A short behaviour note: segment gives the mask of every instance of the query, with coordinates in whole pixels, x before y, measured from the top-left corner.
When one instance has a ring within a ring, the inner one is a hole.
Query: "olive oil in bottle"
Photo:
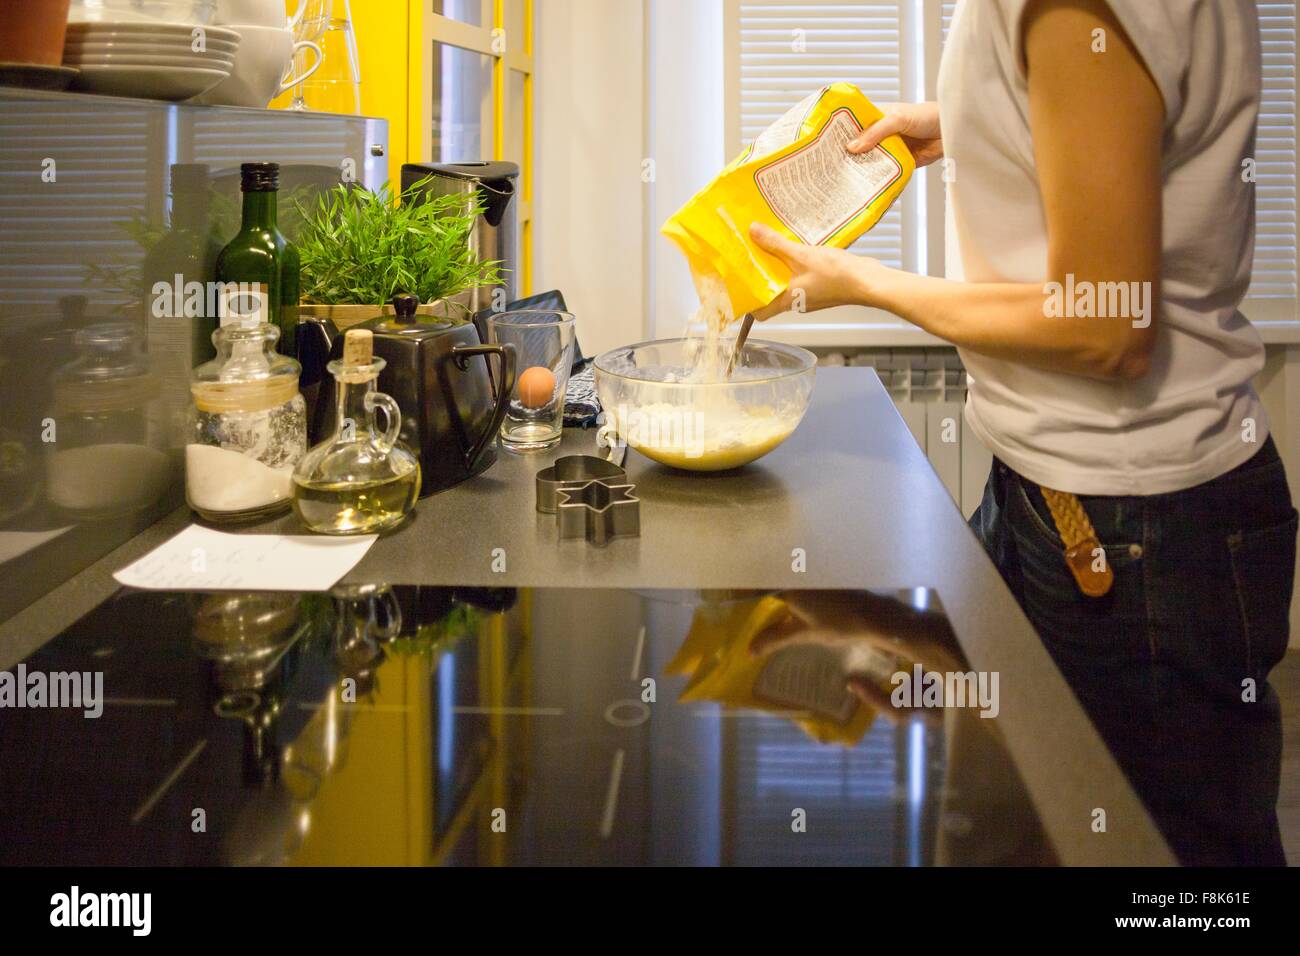
[[[328,368],[336,381],[336,422],[334,435],[306,453],[294,471],[294,509],[302,522],[313,532],[338,535],[376,533],[398,525],[414,507],[421,483],[420,466],[415,456],[397,440],[401,423],[399,407],[391,397],[376,391],[376,379],[386,363],[373,355],[373,337],[371,331],[353,329],[345,335],[343,359],[328,363]],[[383,410],[386,429],[378,430],[377,411]]]
[[[420,474],[418,464],[406,473],[372,481],[317,481],[309,480],[297,482],[294,506],[302,521],[314,531],[333,534],[369,533],[384,530],[399,523],[414,505],[418,491]]]

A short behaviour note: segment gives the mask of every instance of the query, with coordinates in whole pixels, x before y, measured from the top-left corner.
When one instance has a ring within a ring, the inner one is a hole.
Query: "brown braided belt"
[[[1058,491],[1040,486],[1040,490],[1048,506],[1057,530],[1065,545],[1064,558],[1081,591],[1089,597],[1101,597],[1109,591],[1113,584],[1113,572],[1105,556],[1105,551],[1080,500],[1075,494]]]

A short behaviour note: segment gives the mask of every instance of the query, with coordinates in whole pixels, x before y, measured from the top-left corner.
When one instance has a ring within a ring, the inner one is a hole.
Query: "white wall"
[[[663,222],[726,164],[723,142],[722,0],[536,0],[536,69],[535,292],[559,287],[578,318],[580,343],[587,354],[649,338],[679,335],[697,303],[685,262],[673,245],[658,233]]]
[[[721,0],[650,0],[648,58],[650,68],[649,126],[647,131],[648,155],[654,162],[654,180],[649,185],[648,218],[646,239],[652,335],[656,338],[679,336],[699,303],[684,258],[673,243],[658,232],[663,222],[722,169],[729,158],[725,151],[723,56],[723,13]]]
[[[641,179],[647,109],[643,0],[538,0],[535,7],[535,84],[534,293],[557,287],[563,292],[570,310],[577,316],[579,342],[587,356],[646,338],[645,193]]]

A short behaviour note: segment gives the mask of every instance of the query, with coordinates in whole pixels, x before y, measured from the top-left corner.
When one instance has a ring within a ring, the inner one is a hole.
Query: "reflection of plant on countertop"
[[[414,633],[409,633],[388,642],[385,646],[387,653],[394,656],[412,656],[427,655],[437,650],[448,650],[465,637],[477,632],[482,615],[478,609],[465,605],[456,605],[442,618],[432,623],[418,626]]]
[[[482,208],[477,199],[468,201],[462,195],[422,196],[427,177],[395,197],[387,184],[375,193],[359,185],[340,184],[319,197],[314,208],[299,208],[305,220],[297,242],[301,260],[301,293],[304,304],[376,306],[390,301],[397,293],[414,293],[422,303],[432,303],[481,286],[500,283],[499,261],[480,261],[470,247],[470,237]]]

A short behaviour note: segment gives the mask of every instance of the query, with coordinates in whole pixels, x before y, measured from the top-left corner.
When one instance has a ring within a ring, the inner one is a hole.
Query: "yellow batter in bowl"
[[[624,442],[649,458],[672,467],[694,471],[717,471],[739,467],[761,458],[782,443],[796,429],[809,404],[815,374],[816,356],[802,348],[750,339],[740,361],[727,381],[698,381],[695,374],[698,342],[690,339],[666,339],[610,350],[595,360],[596,387],[609,424]]]

